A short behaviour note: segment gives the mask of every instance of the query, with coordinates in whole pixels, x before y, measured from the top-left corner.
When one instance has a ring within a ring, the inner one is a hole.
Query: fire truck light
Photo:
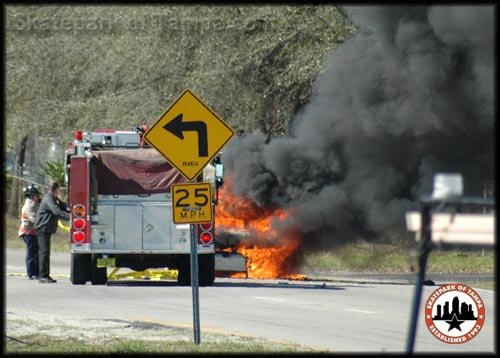
[[[78,204],[73,207],[73,214],[76,216],[81,217],[85,215],[86,214],[86,210],[85,206],[81,205],[82,204]]]
[[[82,141],[83,139],[83,134],[82,130],[76,130],[74,133],[74,139],[78,141]]]
[[[212,235],[209,233],[203,233],[200,237],[200,239],[203,244],[208,244],[212,242]]]
[[[80,243],[84,241],[85,239],[85,235],[84,233],[80,231],[77,231],[73,233],[73,240],[78,243]]]
[[[77,230],[81,230],[85,227],[86,223],[86,221],[82,218],[77,218],[73,220],[73,227]]]

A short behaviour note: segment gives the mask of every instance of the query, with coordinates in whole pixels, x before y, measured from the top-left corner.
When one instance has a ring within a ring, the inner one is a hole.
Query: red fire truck
[[[67,151],[66,169],[66,181],[71,212],[70,234],[71,254],[71,282],[75,285],[82,285],[89,281],[94,285],[104,285],[107,281],[107,267],[123,267],[138,271],[154,268],[169,268],[178,270],[178,284],[190,286],[190,225],[177,225],[172,221],[171,184],[187,182],[185,178],[154,149],[145,144],[142,137],[143,131],[137,131],[97,130],[90,132],[76,131],[72,148]],[[199,286],[209,286],[214,282],[215,274],[214,241],[215,229],[213,223],[195,225],[195,237],[198,243],[199,277]],[[214,166],[208,165],[196,181],[211,182],[215,193],[217,184],[222,182],[222,168],[216,168],[220,176],[216,178]]]

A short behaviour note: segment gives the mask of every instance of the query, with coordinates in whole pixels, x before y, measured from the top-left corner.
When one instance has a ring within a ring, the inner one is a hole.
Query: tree
[[[21,184],[20,178],[22,175],[22,168],[23,168],[26,149],[26,144],[28,140],[28,136],[24,136],[21,140],[17,155],[14,169],[15,177],[13,178],[12,187],[8,208],[7,213],[12,216],[17,217],[19,214],[20,209],[19,206],[19,188]]]
[[[6,6],[7,31],[6,38],[7,127],[34,130],[41,135],[58,135],[69,141],[71,131],[76,128],[112,127],[129,128],[141,118],[152,124],[186,87],[192,89],[236,130],[252,131],[261,130],[274,135],[283,134],[291,117],[309,99],[314,82],[321,68],[324,56],[352,34],[353,29],[336,6],[230,6],[208,5],[184,6],[88,6],[42,5],[18,6]]]
[[[6,130],[14,146],[27,135],[59,137],[61,142],[70,141],[74,129],[116,128],[130,129],[141,119],[152,125],[185,88],[190,88],[236,130],[244,132],[262,131],[270,136],[284,135],[291,117],[308,101],[325,55],[353,34],[354,29],[336,6],[326,5],[319,6],[195,5],[116,6],[60,5],[10,5],[5,7],[6,29]]]

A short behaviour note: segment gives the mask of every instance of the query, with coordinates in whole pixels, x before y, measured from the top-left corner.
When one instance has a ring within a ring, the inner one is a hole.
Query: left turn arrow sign
[[[207,126],[205,122],[201,121],[188,121],[182,122],[183,114],[181,113],[174,118],[169,122],[163,126],[163,128],[180,139],[184,140],[184,131],[193,131],[197,132],[198,136],[198,157],[208,157],[208,137]]]

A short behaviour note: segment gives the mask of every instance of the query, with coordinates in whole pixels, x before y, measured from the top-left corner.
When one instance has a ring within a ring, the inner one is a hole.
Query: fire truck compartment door
[[[142,250],[142,205],[115,205],[115,249],[120,250]]]
[[[93,224],[91,227],[91,233],[92,241],[91,245],[92,249],[102,250],[107,249],[114,249],[114,234],[115,230],[114,219],[114,206],[108,205],[99,205],[99,224]]]
[[[143,250],[166,250],[171,249],[172,223],[171,205],[167,203],[161,204],[157,203],[148,205],[149,204],[142,204],[143,218]]]

